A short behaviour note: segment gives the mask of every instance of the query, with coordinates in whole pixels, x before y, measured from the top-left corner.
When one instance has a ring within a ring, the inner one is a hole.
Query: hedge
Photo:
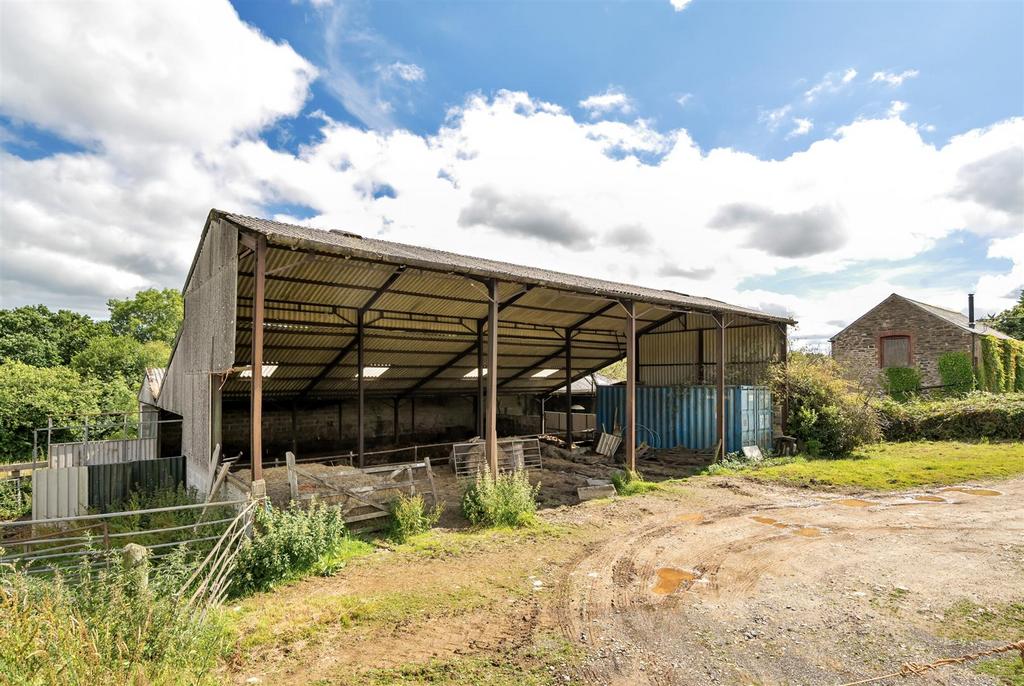
[[[905,400],[917,394],[921,388],[921,374],[915,367],[889,367],[884,370],[884,384],[889,395],[897,400]]]
[[[1024,439],[1024,393],[997,394],[974,392],[962,398],[951,398],[939,400],[914,400],[903,402],[885,399],[876,402],[875,407],[879,414],[881,428],[885,439],[893,441],[924,440],[1019,440]]]

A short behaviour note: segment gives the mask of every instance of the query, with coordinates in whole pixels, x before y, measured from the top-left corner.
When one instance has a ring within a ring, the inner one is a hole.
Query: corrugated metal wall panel
[[[696,450],[712,450],[716,442],[715,401],[718,390],[712,386],[645,386],[637,388],[637,438],[656,448],[684,447]],[[726,451],[736,453],[742,446],[758,444],[764,451],[770,450],[772,439],[772,405],[770,389],[758,386],[726,386]],[[597,408],[597,428],[610,431],[616,423],[621,427],[624,417],[625,385],[598,387]]]
[[[132,491],[141,489],[150,490],[174,488],[185,483],[185,456],[172,457],[115,464],[101,464],[88,467],[88,504],[90,508],[104,509],[125,501]]]
[[[715,330],[689,331],[674,330],[666,324],[666,328],[642,337],[639,345],[640,373],[638,378],[642,384],[649,386],[692,385],[711,382],[715,378],[718,355]],[[731,385],[756,385],[764,383],[770,363],[781,359],[782,345],[782,334],[776,325],[746,326],[726,329],[726,382]],[[701,365],[699,336],[703,338],[703,365]]]
[[[75,516],[87,513],[89,500],[87,467],[68,467],[66,468],[47,468],[32,470],[32,516],[33,520]]]

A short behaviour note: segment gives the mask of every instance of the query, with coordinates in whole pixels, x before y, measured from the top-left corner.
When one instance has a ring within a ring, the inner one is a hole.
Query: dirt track
[[[486,546],[447,558],[368,560],[333,578],[309,581],[283,590],[262,602],[286,602],[325,593],[376,593],[421,587],[426,579],[458,584],[480,598],[467,609],[425,613],[394,626],[331,628],[329,640],[292,642],[236,666],[235,680],[258,673],[268,683],[349,683],[352,672],[473,656],[506,659],[553,632],[575,647],[580,659],[551,671],[553,682],[597,684],[837,684],[891,671],[907,660],[926,662],[977,647],[940,638],[937,631],[944,610],[965,597],[984,606],[1020,599],[1024,590],[1024,479],[996,483],[997,495],[936,490],[854,500],[835,495],[760,486],[732,480],[701,480],[671,493],[549,511],[546,520],[571,526],[572,533],[553,542],[541,538],[504,546]],[[995,684],[994,680],[958,666],[917,678],[919,684]]]

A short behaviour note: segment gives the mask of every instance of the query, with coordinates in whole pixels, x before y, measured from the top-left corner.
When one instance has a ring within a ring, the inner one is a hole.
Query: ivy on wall
[[[973,367],[969,354],[965,352],[949,352],[941,355],[938,359],[938,370],[942,383],[946,388],[946,393],[957,396],[961,396],[975,389],[976,383]]]
[[[1024,392],[1024,342],[1011,339],[1002,339],[991,336],[980,336],[981,350],[978,374],[980,387],[984,390],[992,392]]]
[[[921,373],[914,367],[890,367],[885,369],[884,375],[886,389],[890,396],[897,400],[904,400],[918,393],[921,387]]]

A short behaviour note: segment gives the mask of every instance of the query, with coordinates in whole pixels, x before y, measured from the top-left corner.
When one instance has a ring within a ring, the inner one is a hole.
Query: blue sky
[[[0,220],[5,251],[0,261],[0,301],[4,307],[39,301],[102,314],[105,300],[148,286],[181,286],[207,209],[217,207],[693,293],[794,314],[807,341],[822,340],[892,291],[961,310],[968,291],[977,292],[982,312],[1005,308],[1024,283],[1024,2],[906,2],[499,2],[190,1],[157,4],[48,2],[5,4],[0,65]]]

